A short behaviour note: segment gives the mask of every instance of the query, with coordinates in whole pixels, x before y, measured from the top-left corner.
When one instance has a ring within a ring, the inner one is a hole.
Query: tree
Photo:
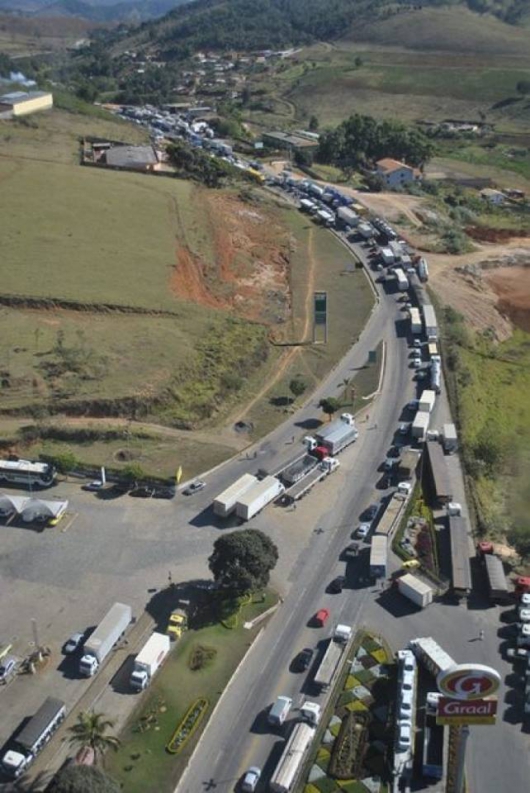
[[[320,400],[319,407],[328,415],[330,420],[334,414],[340,409],[340,405],[339,400],[333,397],[328,397]]]
[[[125,479],[130,482],[136,482],[146,477],[143,469],[140,464],[133,462],[128,464],[123,468],[122,473]]]
[[[304,379],[300,377],[296,377],[291,380],[289,384],[289,388],[291,392],[295,398],[302,395],[307,389],[307,384]]]
[[[94,751],[96,758],[104,753],[107,749],[111,748],[116,751],[119,746],[119,739],[114,735],[108,732],[114,725],[114,721],[104,717],[104,714],[91,711],[84,711],[78,714],[78,721],[69,730],[71,734],[68,742],[72,745],[81,748],[90,748]]]
[[[265,588],[268,584],[271,570],[275,567],[278,559],[278,549],[269,537],[259,530],[247,529],[225,535],[216,540],[213,547],[213,552],[208,561],[210,570],[216,583],[220,588],[237,595],[253,592]]]
[[[516,87],[517,92],[523,95],[526,95],[530,93],[530,81],[524,80],[517,82]]]
[[[78,466],[78,461],[73,452],[66,450],[56,453],[53,457],[53,462],[60,473],[66,474],[74,470]]]
[[[317,131],[319,126],[319,120],[317,116],[315,115],[311,115],[308,126],[310,131]]]
[[[120,793],[120,787],[116,782],[99,769],[94,767],[78,765],[78,766],[72,765],[65,768],[58,772],[51,784],[50,793]]]

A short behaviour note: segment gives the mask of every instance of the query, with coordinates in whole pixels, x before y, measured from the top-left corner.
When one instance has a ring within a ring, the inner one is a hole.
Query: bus
[[[0,462],[0,482],[4,481],[9,485],[22,485],[28,487],[35,487],[44,488],[49,487],[54,484],[56,476],[56,471],[54,467],[51,463],[36,461],[32,461],[20,459],[16,460],[8,460],[2,459]]]
[[[245,172],[251,179],[255,181],[259,184],[263,184],[265,182],[265,178],[264,174],[257,170],[250,167],[245,170]]]

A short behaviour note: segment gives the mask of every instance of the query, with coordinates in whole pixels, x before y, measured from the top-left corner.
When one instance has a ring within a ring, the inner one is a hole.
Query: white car
[[[66,642],[63,647],[63,651],[65,655],[70,655],[76,652],[82,644],[84,639],[84,633],[75,633]]]
[[[398,747],[401,751],[405,751],[411,747],[412,733],[412,726],[411,722],[404,721],[399,724],[398,731]]]
[[[399,434],[404,435],[408,434],[410,427],[411,426],[407,423],[403,423],[399,425]]]
[[[365,539],[368,535],[370,531],[371,527],[371,524],[367,523],[361,523],[359,527],[356,532],[356,536],[361,539]]]
[[[413,344],[414,348],[420,348],[422,343],[421,340],[416,338],[415,340],[414,338]]]
[[[521,595],[520,602],[521,607],[530,607],[530,593],[525,593]]]
[[[521,607],[519,610],[519,620],[524,623],[529,623],[530,621],[530,607]]]
[[[83,490],[91,492],[95,492],[101,489],[104,485],[103,481],[98,479],[84,485],[82,487]]]
[[[260,778],[261,774],[261,769],[257,767],[252,767],[246,772],[241,786],[241,790],[245,793],[252,793],[256,790],[257,784]]]
[[[4,681],[13,673],[16,668],[17,662],[15,658],[12,657],[8,657],[0,663],[0,680]]]

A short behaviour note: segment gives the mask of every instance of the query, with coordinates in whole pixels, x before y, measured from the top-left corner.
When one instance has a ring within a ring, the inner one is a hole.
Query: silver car
[[[242,783],[241,788],[244,793],[254,793],[261,775],[261,769],[257,767],[250,767],[245,775]]]

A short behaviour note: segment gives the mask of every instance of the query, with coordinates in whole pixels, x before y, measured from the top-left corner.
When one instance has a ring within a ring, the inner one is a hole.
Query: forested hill
[[[462,5],[478,13],[490,13],[511,24],[518,24],[529,14],[529,0],[424,0],[416,4],[402,0],[197,0],[171,12],[162,19],[147,23],[140,30],[150,42],[161,45],[168,58],[181,56],[199,48],[248,50],[306,44],[318,40],[331,40],[339,38],[350,30],[354,24],[388,17],[406,9],[430,6]]]

